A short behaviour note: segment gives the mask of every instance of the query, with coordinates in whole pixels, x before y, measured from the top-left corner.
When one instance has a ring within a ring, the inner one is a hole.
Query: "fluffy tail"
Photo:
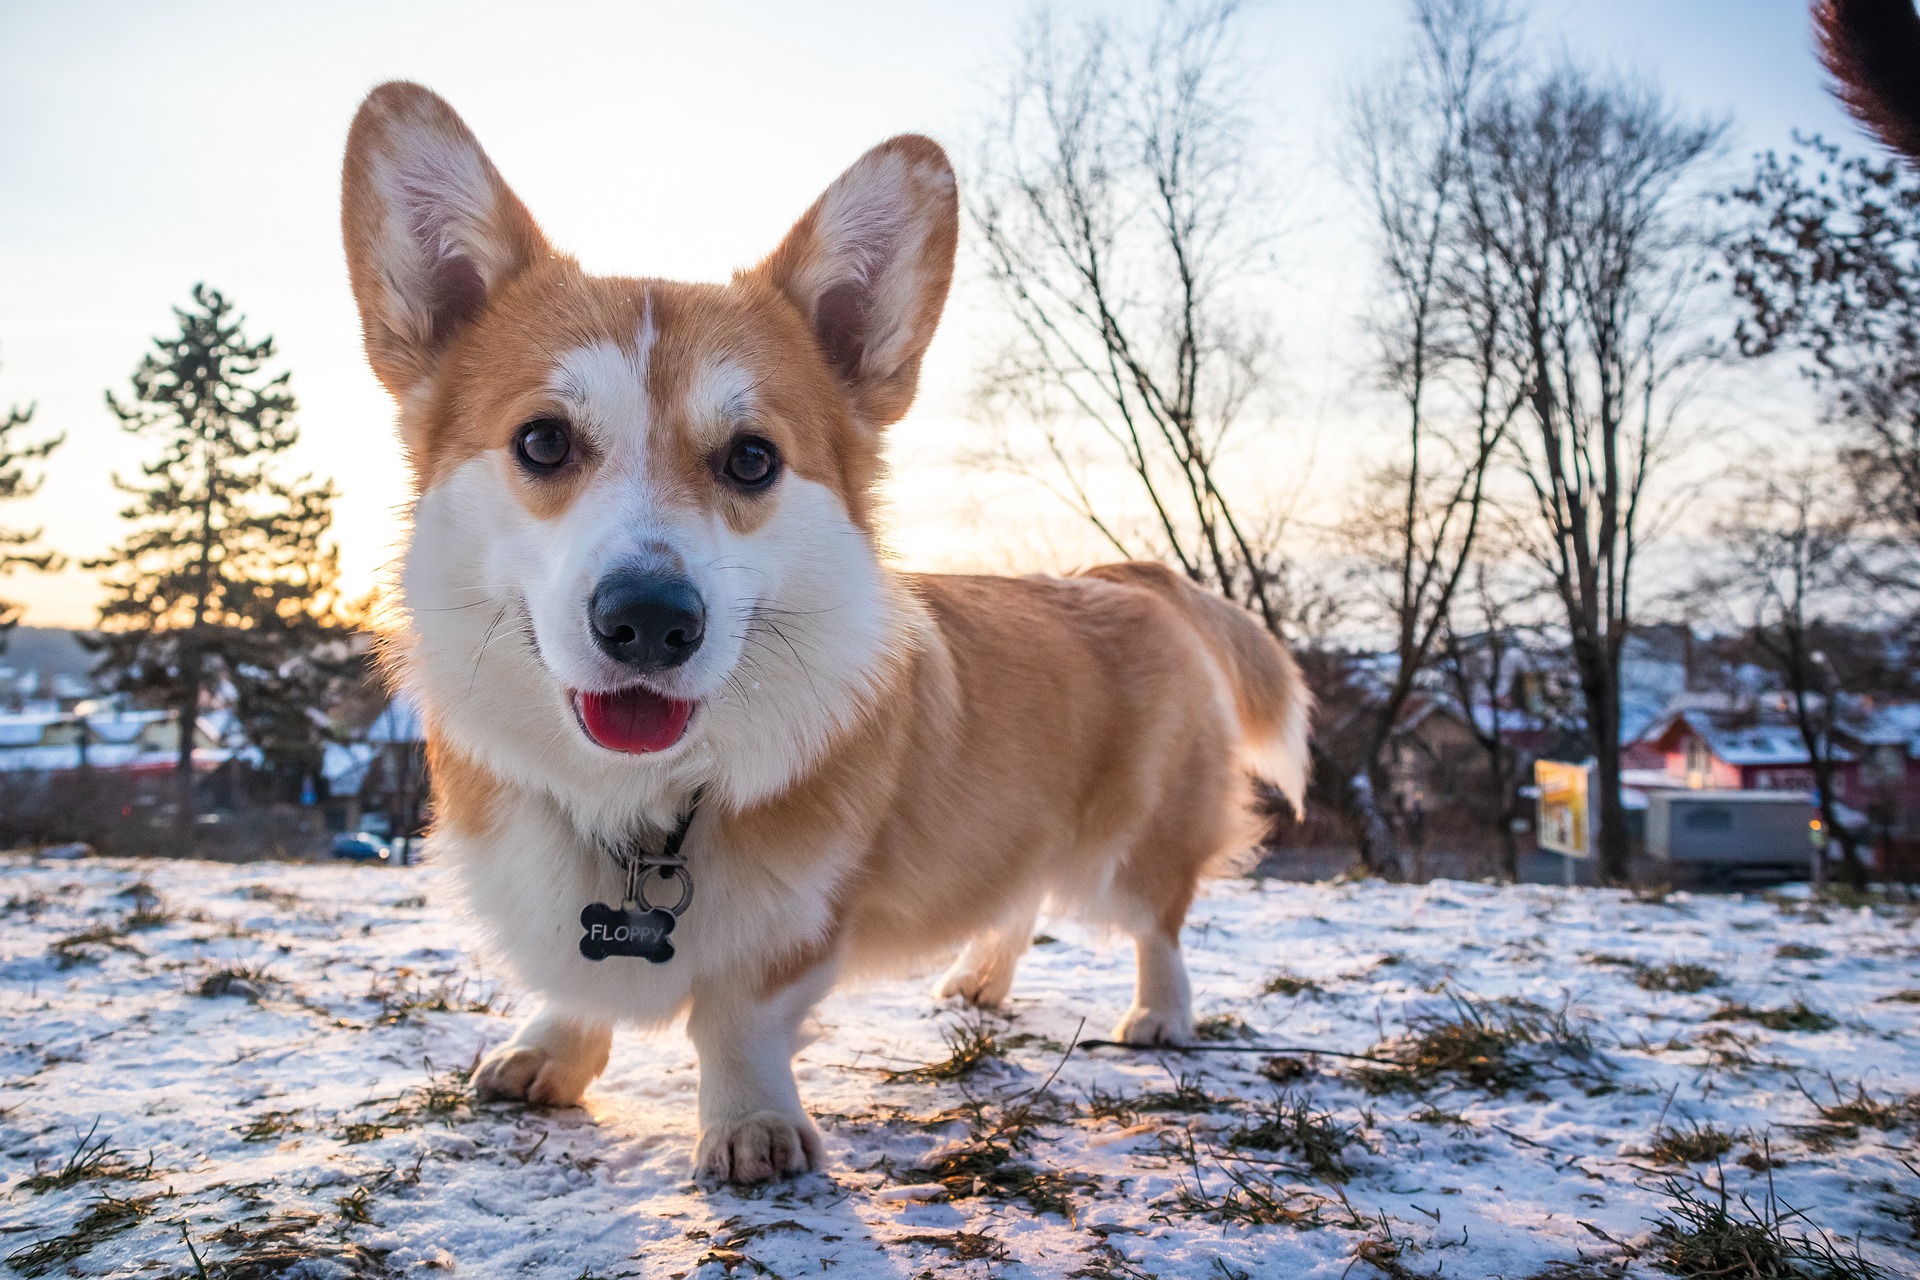
[[[1086,575],[1150,589],[1175,603],[1188,616],[1229,683],[1249,768],[1255,775],[1272,783],[1285,795],[1297,815],[1304,814],[1309,759],[1308,740],[1313,698],[1292,655],[1245,610],[1198,586],[1158,563],[1137,562],[1103,566],[1086,571]]]
[[[1920,16],[1916,16],[1913,0],[1816,0],[1813,13],[1821,61],[1838,82],[1835,91],[1845,108],[1888,146],[1920,164]]]

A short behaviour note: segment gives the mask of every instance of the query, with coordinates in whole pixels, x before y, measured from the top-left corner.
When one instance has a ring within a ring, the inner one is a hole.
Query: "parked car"
[[[365,862],[384,862],[390,860],[391,854],[389,845],[367,832],[354,832],[337,835],[332,842],[332,854],[337,859]]]

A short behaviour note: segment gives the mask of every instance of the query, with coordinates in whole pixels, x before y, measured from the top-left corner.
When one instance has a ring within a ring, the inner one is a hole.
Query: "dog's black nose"
[[[597,643],[610,658],[641,671],[662,671],[685,663],[699,648],[704,635],[704,604],[691,582],[683,576],[627,571],[612,573],[596,586],[589,604],[590,623]]]

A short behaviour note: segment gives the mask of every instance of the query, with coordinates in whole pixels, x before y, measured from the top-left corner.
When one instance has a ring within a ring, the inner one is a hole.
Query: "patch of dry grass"
[[[287,1134],[305,1131],[308,1126],[301,1123],[295,1111],[270,1110],[243,1124],[234,1126],[234,1131],[240,1134],[243,1142],[255,1143],[275,1140]]]
[[[1200,1085],[1199,1078],[1182,1073],[1175,1076],[1172,1087],[1164,1090],[1149,1090],[1130,1095],[1108,1092],[1095,1087],[1088,1094],[1088,1113],[1096,1119],[1112,1119],[1127,1124],[1136,1123],[1142,1114],[1204,1114],[1227,1109],[1235,1099],[1211,1095]]]
[[[170,910],[156,896],[137,900],[134,908],[121,918],[122,931],[130,932],[157,929],[172,923],[177,919],[177,914]]]
[[[1203,1163],[1192,1133],[1180,1133],[1174,1153],[1186,1164],[1171,1195],[1156,1203],[1154,1216],[1164,1221],[1174,1217],[1199,1217],[1211,1222],[1253,1227],[1286,1226],[1305,1231],[1325,1225],[1323,1211],[1334,1202],[1324,1195],[1288,1187],[1254,1163],[1211,1155],[1211,1170]]]
[[[154,1176],[151,1157],[145,1166],[134,1166],[118,1148],[113,1147],[107,1136],[97,1136],[98,1120],[86,1133],[79,1138],[72,1153],[58,1169],[35,1173],[23,1179],[17,1186],[36,1195],[57,1190],[64,1190],[84,1182],[100,1180],[144,1180]]]
[[[277,981],[265,968],[260,966],[230,965],[205,975],[193,989],[196,995],[203,998],[239,997],[251,1002],[258,1002]]]
[[[97,964],[104,960],[109,951],[116,950],[142,956],[141,949],[124,939],[124,927],[116,923],[103,923],[61,938],[50,945],[49,952],[59,969],[66,970],[85,964]]]
[[[56,1270],[69,1271],[75,1261],[89,1254],[96,1246],[133,1228],[148,1216],[157,1197],[126,1199],[104,1196],[95,1202],[67,1232],[33,1242],[9,1254],[5,1260],[8,1266],[23,1277],[35,1278]]]
[[[1289,1055],[1279,1055],[1263,1059],[1257,1071],[1264,1078],[1277,1084],[1287,1085],[1305,1079],[1312,1071],[1303,1059]]]
[[[1725,977],[1711,967],[1689,962],[1670,962],[1659,966],[1635,966],[1635,984],[1643,990],[1689,994],[1696,994],[1706,989],[1725,985]]]
[[[385,1261],[386,1252],[343,1239],[329,1223],[339,1221],[311,1213],[288,1213],[230,1223],[201,1242],[209,1256],[183,1230],[182,1249],[191,1257],[196,1280],[269,1280],[282,1276],[325,1275],[346,1280],[384,1280],[392,1274]],[[227,1252],[227,1257],[211,1257],[214,1247]]]
[[[1528,1002],[1486,1001],[1449,992],[1450,1009],[1409,1017],[1405,1034],[1376,1045],[1372,1055],[1384,1064],[1356,1067],[1353,1078],[1370,1092],[1420,1092],[1447,1078],[1493,1092],[1503,1092],[1534,1081],[1549,1060],[1567,1058],[1590,1064],[1598,1059],[1589,1033],[1574,1026],[1564,1012],[1556,1014]]]
[[[897,1244],[919,1244],[939,1249],[949,1254],[956,1262],[979,1261],[993,1262],[1007,1260],[1009,1253],[1005,1246],[992,1237],[978,1232],[956,1231],[942,1234],[924,1233],[900,1237],[891,1242]]]
[[[1754,1023],[1776,1031],[1815,1032],[1829,1030],[1839,1025],[1837,1019],[1811,1008],[1798,998],[1792,1004],[1778,1008],[1756,1008],[1742,1002],[1728,1002],[1709,1016],[1708,1021],[1717,1022],[1741,1021]]]
[[[286,912],[292,912],[304,905],[305,901],[300,895],[288,890],[265,884],[252,884],[241,887],[237,892],[243,899],[266,903]]]
[[[954,1200],[976,1195],[1023,1201],[1033,1213],[1055,1213],[1072,1221],[1076,1197],[1094,1194],[1100,1180],[1095,1175],[1037,1168],[1025,1155],[1047,1113],[1035,1094],[997,1109],[977,1099],[970,1100],[965,1111],[969,1119],[969,1139],[936,1154],[920,1167],[902,1173],[899,1181],[911,1185],[940,1182]]]
[[[1837,1142],[1857,1140],[1862,1129],[1892,1131],[1920,1121],[1920,1093],[1883,1100],[1870,1094],[1857,1082],[1850,1097],[1830,1075],[1827,1080],[1833,1099],[1824,1103],[1802,1086],[1802,1091],[1820,1116],[1820,1123],[1788,1126],[1789,1130],[1812,1150],[1818,1152],[1829,1151]]]
[[[1363,1124],[1338,1122],[1330,1112],[1315,1110],[1309,1098],[1285,1092],[1268,1102],[1253,1103],[1245,1122],[1225,1138],[1229,1148],[1295,1154],[1310,1174],[1332,1183],[1346,1182],[1354,1173],[1344,1154],[1349,1147],[1362,1144]]]
[[[1004,1061],[1004,1053],[996,1031],[981,1018],[949,1025],[942,1034],[949,1051],[948,1058],[915,1067],[888,1072],[883,1079],[890,1084],[965,1080],[990,1064]]]
[[[1194,1024],[1195,1039],[1204,1043],[1212,1043],[1255,1040],[1257,1036],[1252,1027],[1239,1017],[1223,1012],[1200,1018]]]
[[[1656,1131],[1654,1141],[1646,1153],[1658,1162],[1691,1164],[1717,1161],[1731,1150],[1734,1144],[1733,1136],[1711,1125],[1700,1125],[1696,1123],[1684,1129],[1664,1127]]]
[[[388,981],[375,980],[366,994],[366,1000],[378,1002],[380,1011],[372,1024],[376,1026],[394,1026],[416,1020],[420,1013],[472,1013],[498,1016],[506,1013],[498,989],[477,988],[469,994],[470,979],[446,979],[430,987],[418,981],[411,970],[402,968],[386,976]]]
[[[1862,1126],[1883,1131],[1891,1131],[1920,1121],[1920,1093],[1883,1100],[1867,1093],[1863,1084],[1856,1083],[1851,1097],[1846,1095],[1836,1080],[1829,1076],[1828,1083],[1834,1096],[1832,1102],[1823,1104],[1808,1094],[1824,1120],[1832,1123]]]
[[[1856,1253],[1842,1253],[1817,1230],[1802,1211],[1783,1206],[1770,1190],[1758,1206],[1743,1195],[1730,1198],[1723,1183],[1703,1196],[1685,1182],[1672,1178],[1664,1187],[1670,1206],[1657,1220],[1650,1247],[1659,1269],[1688,1280],[1878,1280],[1884,1273]]]
[[[1303,995],[1319,996],[1324,994],[1324,987],[1316,980],[1299,976],[1289,970],[1283,969],[1266,979],[1261,988],[1262,994],[1295,997]]]

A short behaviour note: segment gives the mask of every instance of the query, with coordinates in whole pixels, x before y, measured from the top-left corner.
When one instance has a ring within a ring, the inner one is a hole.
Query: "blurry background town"
[[[0,676],[0,847],[403,862],[434,812],[419,710],[382,684],[376,636],[403,608],[391,575],[409,498],[390,411],[363,363],[335,235],[337,152],[357,96],[390,73],[425,79],[461,108],[529,206],[591,269],[714,278],[762,253],[838,169],[887,131],[923,129],[950,146],[967,210],[959,280],[919,405],[892,437],[888,545],[909,569],[1061,572],[1120,556],[1160,559],[1246,606],[1299,654],[1319,699],[1311,804],[1297,821],[1275,800],[1266,866],[1275,873],[1739,883],[1817,875],[1904,882],[1920,871],[1920,692],[1913,663],[1920,545],[1920,180],[1863,137],[1829,100],[1800,2],[1584,5],[1486,0],[1369,0],[1351,5],[1130,4],[1047,12],[996,3],[896,19],[854,4],[830,33],[772,6],[639,28],[637,15],[581,11],[585,37],[514,75],[432,10],[329,9],[325,19],[206,8],[200,23],[109,5],[90,23],[65,6],[0,10],[0,558],[7,568]],[[753,29],[723,78],[687,69],[673,50]]]

